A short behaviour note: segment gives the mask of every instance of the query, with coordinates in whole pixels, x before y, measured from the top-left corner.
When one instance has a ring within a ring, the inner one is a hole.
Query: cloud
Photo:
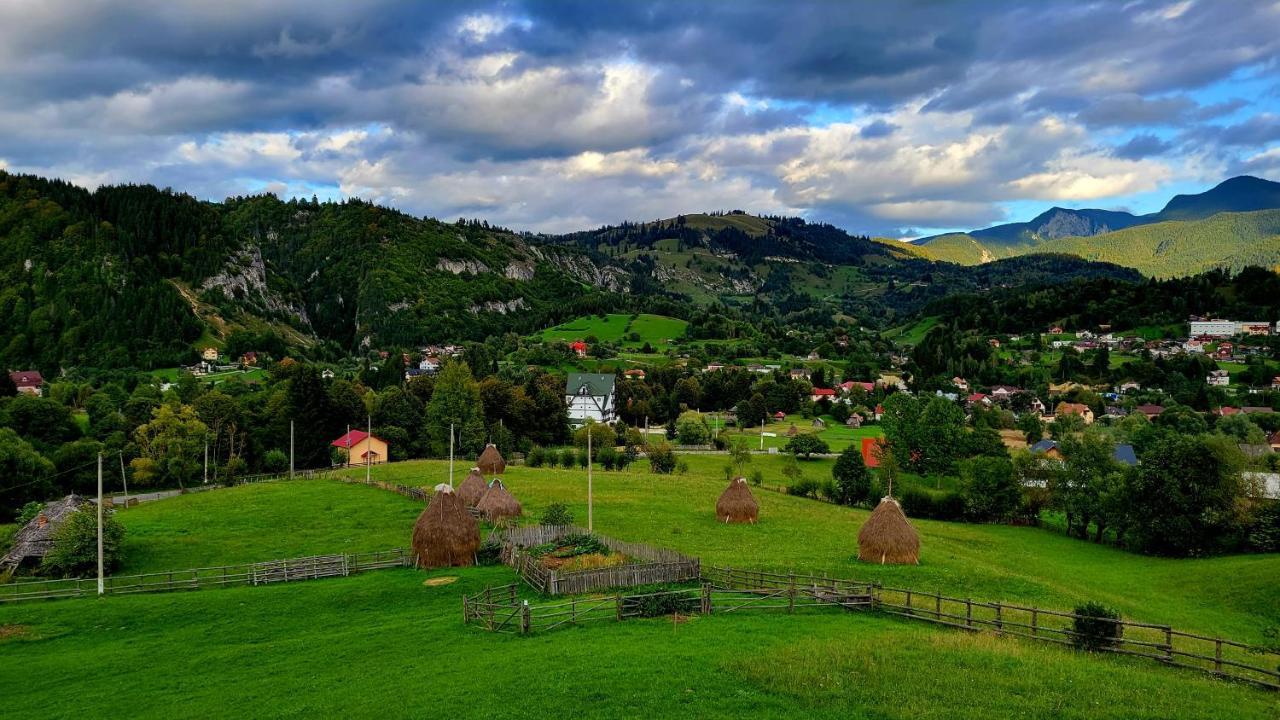
[[[1171,150],[1174,144],[1151,134],[1138,134],[1123,144],[1113,148],[1112,154],[1116,157],[1131,160],[1136,160],[1163,154]]]

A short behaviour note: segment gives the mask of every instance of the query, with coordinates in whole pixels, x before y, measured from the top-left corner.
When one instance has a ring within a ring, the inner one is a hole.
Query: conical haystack
[[[465,507],[460,497],[447,485],[441,484],[415,523],[412,535],[412,546],[417,567],[430,568],[473,565],[481,541],[478,524]]]
[[[733,480],[719,498],[716,504],[716,516],[718,521],[726,523],[746,523],[755,524],[758,519],[759,507],[744,478],[739,477]]]
[[[506,463],[503,457],[494,444],[490,443],[485,448],[480,455],[477,461],[477,465],[482,473],[489,476],[504,474],[506,467]]]
[[[891,497],[885,496],[859,531],[858,538],[859,549],[858,558],[863,561],[884,564],[918,564],[920,548],[919,536],[908,520],[897,501]]]
[[[457,492],[466,507],[476,507],[488,488],[487,484],[479,468],[474,466],[465,479],[458,487]]]
[[[488,522],[495,524],[506,518],[513,518],[522,515],[522,506],[505,487],[500,478],[495,478],[490,485],[476,507]]]

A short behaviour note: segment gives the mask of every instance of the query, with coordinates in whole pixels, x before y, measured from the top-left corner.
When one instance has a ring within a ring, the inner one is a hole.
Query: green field
[[[211,382],[215,384],[234,379],[238,379],[245,382],[259,381],[265,379],[266,371],[261,368],[252,368],[245,370],[234,370],[203,375],[198,378],[201,382]],[[151,376],[165,382],[176,382],[185,370],[180,367],[173,367],[154,370],[150,372]]]
[[[647,342],[658,351],[684,336],[688,324],[685,320],[650,314],[638,314],[633,319],[631,315],[614,313],[603,316],[584,316],[543,331],[540,338],[544,341],[559,341],[570,342],[593,336],[599,341],[613,343],[629,348],[640,348]],[[627,339],[631,333],[639,334],[639,340]]]
[[[431,573],[459,577],[455,584],[427,588],[424,573],[406,569],[278,586],[0,606],[0,677],[6,678],[5,711],[15,717],[260,717],[615,717],[1134,718],[1272,718],[1280,708],[1277,695],[1136,659],[1093,656],[993,635],[973,635],[882,616],[840,613],[714,615],[675,625],[664,619],[588,626],[521,638],[495,635],[461,625],[459,595],[512,580],[510,570],[500,567]],[[1066,607],[1088,597],[1116,606],[1128,616],[1257,641],[1264,626],[1280,623],[1280,555],[1167,560],[1138,556],[1038,529],[916,521],[924,548],[919,567],[876,567],[854,561],[856,530],[868,513],[757,489],[762,521],[756,526],[724,526],[713,519],[724,456],[687,456],[688,474],[659,477],[642,471],[594,474],[596,530],[624,539],[656,543],[699,555],[707,563],[816,570],[975,597]],[[324,480],[261,484],[185,496],[121,512],[129,534],[129,569],[186,566],[405,545],[420,503],[374,488]],[[504,478],[531,517],[558,500],[585,519],[585,471],[512,467]],[[428,486],[447,477],[447,462],[420,461],[375,468],[377,478]],[[780,457],[755,457],[769,483],[779,479]],[[812,461],[805,472],[829,472],[830,461]]]
[[[878,426],[872,425],[856,428],[850,428],[838,423],[829,416],[824,416],[826,428],[815,432],[819,437],[826,441],[831,452],[838,453],[853,443],[859,446],[863,437],[883,437],[883,432]],[[794,423],[798,434],[814,433],[813,420],[796,415],[785,420],[768,423],[765,427],[764,448],[784,448],[791,438],[786,434]],[[741,429],[733,428],[719,430],[719,434],[726,438],[742,438],[752,450],[760,448],[760,427],[756,426]],[[713,421],[710,415],[708,421]]]

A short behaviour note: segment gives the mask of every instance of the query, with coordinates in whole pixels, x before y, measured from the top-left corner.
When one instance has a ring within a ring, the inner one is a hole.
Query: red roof
[[[1219,415],[1224,417],[1234,415],[1240,412],[1238,408],[1226,406],[1219,408],[1218,413]]]
[[[774,417],[778,419],[784,419],[786,416],[784,412],[780,411],[777,411]]]
[[[834,389],[824,388],[814,388],[812,392],[813,396],[833,396],[836,394]]]
[[[576,341],[569,343],[569,347],[576,352],[583,352],[587,349],[587,345],[584,341],[580,340],[576,340]]]
[[[883,438],[877,438],[863,437],[861,445],[861,453],[863,457],[864,463],[867,467],[879,467],[881,451],[884,446]]]
[[[984,393],[976,392],[967,397],[967,402],[972,403],[980,402],[986,399],[988,397]]]
[[[42,385],[44,381],[41,375],[38,371],[18,371],[9,373],[10,378],[18,388],[28,387],[38,387]]]
[[[1153,416],[1161,414],[1164,410],[1162,406],[1150,404],[1138,405],[1136,410],[1144,415]]]
[[[348,448],[358,444],[367,438],[369,434],[361,430],[356,429],[350,431],[330,444],[334,447]]]

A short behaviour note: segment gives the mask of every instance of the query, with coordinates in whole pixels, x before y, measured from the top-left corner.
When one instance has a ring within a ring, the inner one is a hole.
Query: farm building
[[[377,464],[387,462],[388,454],[388,446],[386,442],[361,430],[351,430],[331,443],[332,447],[346,450],[347,465],[356,465]]]
[[[602,423],[612,423],[616,418],[615,395],[615,376],[610,374],[570,373],[567,381],[565,397],[570,423],[582,424],[589,420]]]
[[[1062,455],[1058,443],[1051,439],[1043,439],[1030,446],[1030,453],[1043,455],[1048,458],[1061,459]]]
[[[70,515],[84,505],[89,504],[88,500],[78,495],[72,494],[62,499],[46,504],[36,516],[17,532],[13,539],[12,549],[0,560],[0,573],[12,570],[24,565],[38,565],[53,546],[55,533]]]

